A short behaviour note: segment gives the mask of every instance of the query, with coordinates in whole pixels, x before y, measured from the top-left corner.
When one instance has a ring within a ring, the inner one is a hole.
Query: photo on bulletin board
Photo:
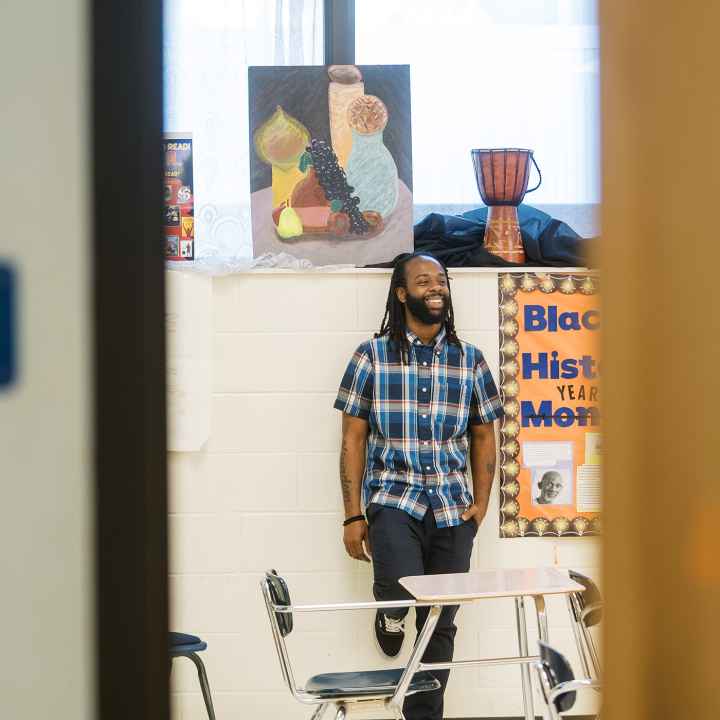
[[[602,438],[600,426],[599,395],[600,371],[599,342],[600,320],[598,279],[594,274],[532,273],[499,274],[500,388],[505,414],[500,425],[500,537],[597,535],[600,531]]]
[[[289,67],[249,67],[249,100],[251,207],[254,258],[267,253],[287,253],[317,265],[351,264],[359,266],[389,261],[399,254],[413,249],[410,71],[407,65],[379,66],[336,65]]]

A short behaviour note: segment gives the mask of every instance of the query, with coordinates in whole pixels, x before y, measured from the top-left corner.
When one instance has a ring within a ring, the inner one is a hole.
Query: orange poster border
[[[521,516],[521,508],[518,498],[521,489],[519,479],[521,468],[519,458],[521,425],[519,397],[521,393],[516,377],[521,349],[516,338],[519,326],[518,313],[519,305],[514,299],[518,292],[525,294],[537,293],[548,295],[558,292],[567,295],[578,293],[585,295],[596,295],[599,291],[599,282],[596,274],[591,272],[573,273],[550,273],[512,272],[498,274],[500,372],[500,392],[505,414],[500,423],[500,538],[587,536],[599,535],[601,531],[601,515],[589,518],[585,515],[550,519],[542,517],[531,519]]]

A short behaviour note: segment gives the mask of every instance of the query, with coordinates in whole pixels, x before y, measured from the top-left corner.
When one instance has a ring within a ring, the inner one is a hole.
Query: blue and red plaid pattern
[[[467,473],[468,424],[490,423],[503,415],[502,405],[494,382],[481,350],[462,341],[462,348],[448,343],[443,329],[431,345],[425,345],[411,332],[407,333],[410,349],[407,364],[401,362],[400,352],[386,335],[364,342],[356,350],[343,376],[334,407],[347,414],[368,420],[370,426],[362,498],[364,506],[375,503],[404,510],[420,521],[431,507],[438,527],[452,527],[462,523],[460,516],[473,500]]]

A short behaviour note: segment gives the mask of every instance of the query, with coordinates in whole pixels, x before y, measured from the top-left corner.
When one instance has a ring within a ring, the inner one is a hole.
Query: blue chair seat
[[[324,699],[338,699],[346,697],[377,696],[391,696],[395,690],[404,669],[388,669],[371,671],[330,673],[315,676],[309,679],[305,686],[305,691]],[[408,692],[412,693],[435,690],[440,688],[440,683],[431,673],[424,671],[415,674],[410,684]]]
[[[198,637],[193,635],[183,633],[169,632],[169,653],[174,656],[190,654],[190,653],[203,651],[207,648],[207,644]]]

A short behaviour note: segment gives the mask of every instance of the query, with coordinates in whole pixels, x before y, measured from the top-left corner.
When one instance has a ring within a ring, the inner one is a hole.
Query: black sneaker
[[[398,655],[402,647],[405,635],[404,630],[405,620],[392,618],[387,616],[380,611],[377,611],[375,622],[375,637],[380,651],[389,657],[394,657]]]

